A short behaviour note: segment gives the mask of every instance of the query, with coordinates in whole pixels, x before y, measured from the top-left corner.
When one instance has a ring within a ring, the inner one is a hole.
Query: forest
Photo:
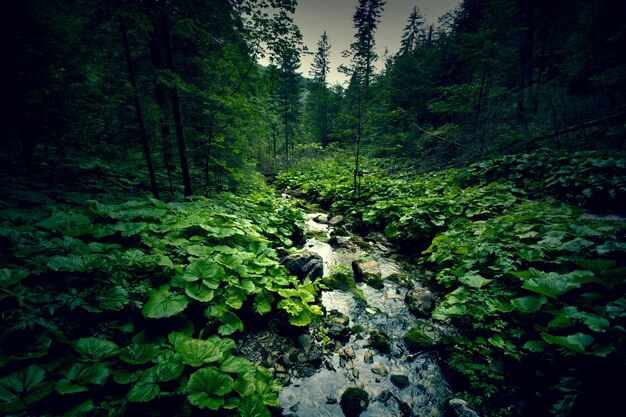
[[[392,0],[353,0],[352,38],[343,63],[330,62],[334,33],[321,28],[316,48],[310,51],[294,18],[297,0],[23,0],[6,7],[2,23],[5,58],[0,115],[0,414],[13,417],[220,416],[390,416],[471,417],[612,415],[623,408],[621,380],[626,371],[626,49],[626,3],[621,0],[463,0],[435,24],[428,24],[418,1],[407,11],[398,52],[379,54],[375,35]],[[338,67],[347,81],[342,85],[329,81],[330,70]],[[305,55],[314,58],[309,72],[301,67]]]

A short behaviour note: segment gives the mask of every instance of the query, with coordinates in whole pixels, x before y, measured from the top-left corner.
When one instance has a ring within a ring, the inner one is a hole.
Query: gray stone
[[[348,316],[342,313],[337,310],[330,310],[327,315],[327,319],[330,324],[345,327],[349,325],[350,320]]]
[[[297,276],[302,279],[306,278],[315,279],[323,276],[323,260],[321,256],[315,253],[306,250],[298,253],[291,254],[283,258],[281,262],[292,274]]]
[[[303,334],[298,337],[298,341],[300,345],[304,351],[305,354],[308,354],[310,349],[311,349],[311,345],[312,341],[311,340],[311,336],[308,334]]]
[[[331,395],[327,395],[326,398],[326,404],[337,404],[338,401],[337,398]]]
[[[332,226],[337,226],[343,223],[344,223],[344,217],[340,215],[337,215],[330,218],[331,219],[327,222]]]
[[[348,346],[344,348],[345,354],[346,354],[348,358],[353,359],[356,357],[356,354],[351,346]]]
[[[321,351],[317,348],[312,348],[309,353],[308,355],[308,359],[311,364],[316,367],[320,367],[322,363],[322,355]]]
[[[455,417],[479,417],[479,415],[473,410],[471,406],[467,401],[458,398],[454,398],[448,401],[448,408],[450,412],[450,416]]]
[[[320,223],[328,223],[329,219],[327,214],[325,213],[317,213],[311,216],[312,220],[313,220]]]
[[[371,369],[371,371],[375,374],[382,376],[387,376],[389,373],[388,369],[383,365],[381,364],[375,364]]]
[[[367,259],[360,260],[356,260],[352,262],[352,267],[354,275],[355,282],[364,282],[372,287],[380,289],[384,286],[382,282],[380,267],[376,261]]]
[[[352,246],[351,242],[351,238],[346,236],[338,236],[334,235],[330,238],[329,243],[332,245],[342,248],[350,249]]]
[[[405,297],[405,302],[411,312],[417,317],[429,317],[431,312],[435,306],[435,299],[430,291],[422,287],[415,287],[408,291]]]
[[[327,332],[328,337],[337,340],[346,342],[349,339],[351,331],[350,329],[351,328],[334,325],[335,326],[331,326]]]

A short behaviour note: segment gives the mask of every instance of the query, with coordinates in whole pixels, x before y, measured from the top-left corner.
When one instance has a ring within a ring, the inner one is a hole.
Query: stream
[[[364,295],[366,302],[348,291],[336,290],[324,290],[320,297],[326,313],[336,310],[349,318],[349,327],[359,325],[368,330],[378,330],[388,334],[391,345],[390,353],[380,353],[369,345],[368,331],[354,332],[333,350],[326,350],[323,365],[311,375],[292,376],[280,395],[284,415],[293,417],[334,416],[345,416],[339,403],[342,394],[348,387],[358,387],[366,391],[369,397],[369,406],[360,416],[366,417],[383,416],[444,416],[445,402],[453,396],[438,363],[436,351],[427,351],[411,355],[403,343],[403,336],[412,327],[419,327],[427,332],[432,331],[440,334],[446,330],[427,320],[418,320],[409,311],[404,300],[408,289],[396,281],[384,279],[394,274],[407,274],[400,264],[390,258],[386,247],[378,243],[370,243],[368,248],[351,244],[345,237],[341,245],[332,246],[323,239],[311,238],[306,241],[303,249],[319,254],[323,258],[324,276],[328,276],[336,265],[342,265],[350,269],[352,262],[357,259],[372,259],[378,263],[385,288],[376,289],[364,283],[357,283],[356,287]],[[329,225],[325,213],[309,213],[306,230],[320,236],[324,234],[330,238],[334,228]],[[408,378],[408,384],[397,386],[391,381],[391,375],[401,375]],[[316,329],[311,329],[311,339],[316,338]],[[413,284],[420,285],[413,277]]]

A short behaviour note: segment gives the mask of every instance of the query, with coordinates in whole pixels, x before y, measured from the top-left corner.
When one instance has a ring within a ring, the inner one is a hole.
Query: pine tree
[[[360,0],[353,18],[354,26],[357,30],[355,36],[355,40],[351,45],[351,53],[355,64],[360,67],[358,71],[361,75],[364,87],[368,88],[374,70],[373,65],[378,57],[374,50],[375,43],[374,34],[380,22],[380,18],[386,1],[382,0]]]
[[[313,78],[315,82],[313,89],[313,99],[316,103],[320,113],[322,122],[321,141],[325,145],[328,141],[329,128],[328,115],[328,95],[327,80],[330,63],[329,60],[331,45],[325,30],[318,42],[316,53],[315,53],[310,74]]]
[[[409,16],[407,25],[404,29],[401,41],[400,54],[407,54],[413,52],[421,45],[425,44],[427,36],[424,27],[425,22],[422,14],[418,7],[414,7],[411,12],[410,16]]]

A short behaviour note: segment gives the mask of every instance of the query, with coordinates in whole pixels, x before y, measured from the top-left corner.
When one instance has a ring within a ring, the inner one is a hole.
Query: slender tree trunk
[[[532,86],[533,80],[532,74],[533,38],[533,11],[531,2],[527,0],[520,0],[520,7],[523,31],[521,35],[519,50],[520,53],[519,64],[518,98],[517,103],[517,117],[519,122],[526,127],[525,108],[525,96],[527,87]]]
[[[120,28],[124,49],[125,58],[127,63],[127,68],[132,91],[135,110],[144,155],[150,179],[151,189],[154,197],[158,200],[159,196],[158,189],[148,139],[146,132],[142,109],[137,87],[135,70],[133,65],[126,24],[123,18],[120,18]]]
[[[362,133],[362,99],[361,86],[359,83],[358,87],[357,112],[357,118],[356,141],[355,161],[354,176],[354,182],[353,187],[355,196],[359,196],[359,185],[358,181],[359,175],[360,149]]]
[[[152,64],[155,70],[154,79],[155,98],[159,111],[159,120],[161,140],[161,153],[163,163],[167,173],[170,196],[174,196],[173,177],[173,170],[175,166],[171,149],[170,132],[170,126],[166,114],[171,113],[169,108],[167,96],[167,88],[158,80],[158,71],[164,68],[164,53],[160,41],[162,38],[160,25],[155,25],[150,42],[150,53]],[[149,7],[155,6],[151,1]]]
[[[284,88],[283,101],[283,108],[284,126],[285,148],[285,163],[288,164],[289,162],[289,131],[288,127],[289,123],[288,112],[288,96],[286,84]]]
[[[172,106],[172,111],[176,133],[178,150],[181,168],[181,173],[183,181],[184,193],[185,198],[189,197],[193,194],[185,140],[184,127],[182,119],[180,99],[177,87],[170,87],[170,91]],[[161,18],[163,42],[165,51],[165,56],[166,66],[170,71],[175,72],[175,67],[171,39],[168,17],[163,7],[160,14]]]

